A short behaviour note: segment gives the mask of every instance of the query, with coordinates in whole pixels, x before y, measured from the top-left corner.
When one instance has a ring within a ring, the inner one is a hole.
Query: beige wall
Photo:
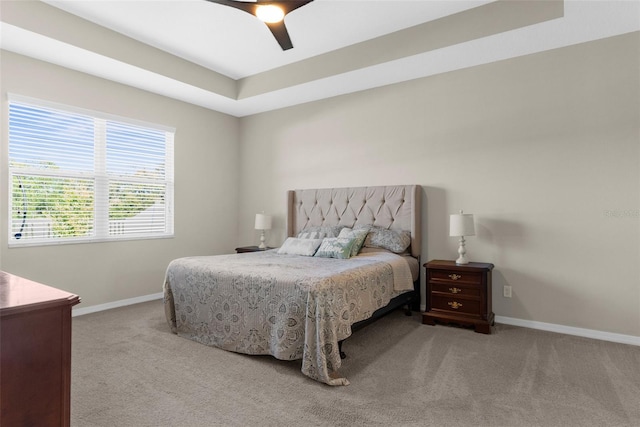
[[[640,148],[639,33],[626,35],[334,98],[241,119],[241,171],[239,231],[240,243],[255,244],[258,238],[252,227],[253,213],[264,210],[277,216],[268,243],[278,246],[284,239],[285,190],[296,188],[398,184],[421,184],[425,194],[423,259],[454,259],[457,239],[448,237],[448,215],[462,209],[476,215],[477,235],[466,240],[471,260],[495,263],[493,299],[496,315],[636,336],[640,336]],[[502,297],[503,284],[513,286],[513,299]]]
[[[478,236],[467,238],[470,259],[495,263],[494,308],[496,315],[631,335],[640,336],[640,142],[639,33],[635,33],[271,112],[239,119],[3,51],[0,56],[2,121],[1,126],[0,223],[8,224],[7,197],[6,92],[11,92],[176,127],[176,238],[170,239],[7,249],[7,226],[0,226],[0,265],[1,269],[80,294],[86,307],[160,292],[167,262],[182,255],[230,253],[237,244],[257,244],[258,234],[253,228],[253,214],[262,210],[275,215],[274,229],[269,235],[269,244],[278,246],[284,238],[285,190],[296,188],[420,183],[424,190],[424,260],[454,257],[457,241],[447,236],[448,215],[461,209],[475,214]],[[513,285],[513,299],[502,298],[502,285]]]
[[[233,251],[237,240],[236,230],[239,129],[237,118],[201,108],[4,51],[0,51],[1,72],[0,89],[2,108],[1,158],[0,213],[0,269],[76,293],[83,299],[80,308],[162,292],[163,275],[170,260],[182,256],[227,253]],[[8,92],[95,110],[154,123],[175,127],[175,238],[165,239],[20,248],[7,248],[7,148],[6,117]]]

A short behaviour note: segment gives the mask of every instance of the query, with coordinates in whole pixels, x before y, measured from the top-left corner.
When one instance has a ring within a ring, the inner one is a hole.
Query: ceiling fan
[[[314,0],[271,1],[267,0],[246,1],[236,0],[206,0],[211,2],[235,8],[249,13],[255,16],[266,24],[283,50],[294,48],[284,22],[284,18],[288,13],[309,3]]]

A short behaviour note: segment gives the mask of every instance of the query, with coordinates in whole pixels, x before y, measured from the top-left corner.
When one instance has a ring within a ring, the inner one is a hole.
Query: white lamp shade
[[[272,217],[268,215],[262,214],[256,214],[255,219],[255,227],[253,227],[257,230],[270,230],[272,225]]]
[[[474,236],[475,234],[474,219],[472,214],[463,214],[461,210],[460,214],[454,214],[450,215],[450,236]]]

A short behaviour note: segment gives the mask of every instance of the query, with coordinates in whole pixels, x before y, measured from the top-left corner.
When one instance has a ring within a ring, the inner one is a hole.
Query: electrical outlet
[[[504,285],[503,290],[503,296],[507,298],[511,298],[512,296],[512,287],[508,285]]]

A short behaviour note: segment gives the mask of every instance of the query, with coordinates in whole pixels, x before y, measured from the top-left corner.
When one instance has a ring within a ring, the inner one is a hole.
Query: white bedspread
[[[249,354],[270,354],[279,359],[288,360],[302,359],[302,372],[313,379],[332,385],[347,385],[349,380],[340,377],[337,371],[341,364],[338,342],[350,336],[352,324],[370,317],[375,310],[386,305],[394,297],[413,288],[410,269],[402,257],[386,252],[364,253],[347,260],[278,254],[274,251],[203,257],[182,258],[172,261],[167,270],[164,286],[165,313],[171,329],[179,335],[205,344],[231,351]]]

